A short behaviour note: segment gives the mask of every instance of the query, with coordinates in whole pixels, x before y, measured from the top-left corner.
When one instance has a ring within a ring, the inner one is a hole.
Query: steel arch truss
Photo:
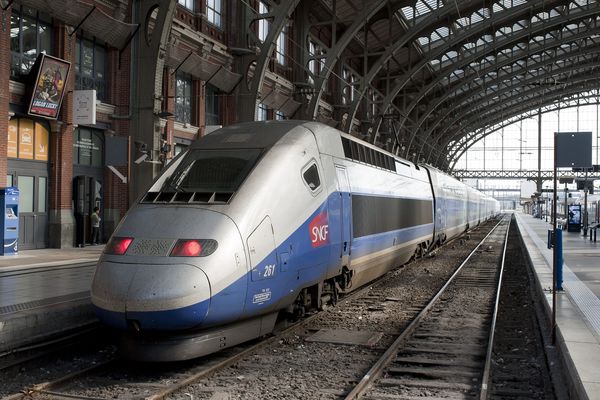
[[[295,10],[296,45],[301,48],[294,74],[296,87],[308,88],[295,100],[304,103],[296,117],[323,120],[350,133],[362,133],[366,139],[406,157],[430,162],[444,169],[454,165],[468,144],[505,120],[512,120],[521,114],[548,107],[577,95],[600,87],[600,3],[596,0],[369,0],[312,0],[299,2]],[[275,17],[286,17],[291,10],[286,2],[269,1],[271,5],[283,9]],[[324,104],[328,104],[329,112],[323,112]]]

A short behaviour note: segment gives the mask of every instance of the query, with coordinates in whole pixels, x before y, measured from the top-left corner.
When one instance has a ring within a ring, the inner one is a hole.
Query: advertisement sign
[[[571,225],[577,225],[581,224],[581,205],[577,204],[570,204],[572,205],[568,205],[568,224]]]
[[[92,125],[96,124],[96,90],[75,90],[73,98],[73,123],[79,125]]]
[[[17,148],[18,150],[18,131],[17,120],[9,120],[8,133],[7,157],[18,158]]]
[[[24,119],[20,121],[19,132],[19,158],[26,159],[30,159],[30,160],[34,158],[34,136],[33,121],[28,119]]]
[[[64,93],[70,66],[69,62],[43,54],[41,54],[36,62],[39,66],[31,99],[28,114],[53,119],[57,119],[60,109],[60,107]]]
[[[35,160],[48,161],[48,153],[49,133],[47,129],[43,124],[36,122],[35,125]]]

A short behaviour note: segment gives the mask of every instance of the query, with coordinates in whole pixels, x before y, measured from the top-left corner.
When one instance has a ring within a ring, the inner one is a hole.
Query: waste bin
[[[5,210],[0,220],[1,243],[0,250],[0,255],[12,255],[17,254],[18,247],[19,225],[18,207],[19,199],[19,190],[15,187],[8,187],[4,188],[0,188],[0,210]]]

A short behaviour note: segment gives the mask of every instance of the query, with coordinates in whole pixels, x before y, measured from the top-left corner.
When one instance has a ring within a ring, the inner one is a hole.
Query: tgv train
[[[92,301],[101,322],[121,332],[121,346],[126,355],[137,360],[154,361],[180,360],[202,356],[271,332],[280,313],[285,312],[298,315],[329,302],[335,302],[339,294],[353,290],[489,218],[499,211],[499,203],[430,166],[413,164],[324,124],[300,121],[270,121],[246,123],[225,127],[202,138],[171,162],[120,223],[99,261],[91,289]]]

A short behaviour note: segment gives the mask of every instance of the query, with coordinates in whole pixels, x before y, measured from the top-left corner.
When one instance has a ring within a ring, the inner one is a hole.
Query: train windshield
[[[261,153],[260,149],[209,150],[203,149],[196,149],[189,152],[162,186],[161,191],[166,192],[235,192],[245,179],[257,161]]]

